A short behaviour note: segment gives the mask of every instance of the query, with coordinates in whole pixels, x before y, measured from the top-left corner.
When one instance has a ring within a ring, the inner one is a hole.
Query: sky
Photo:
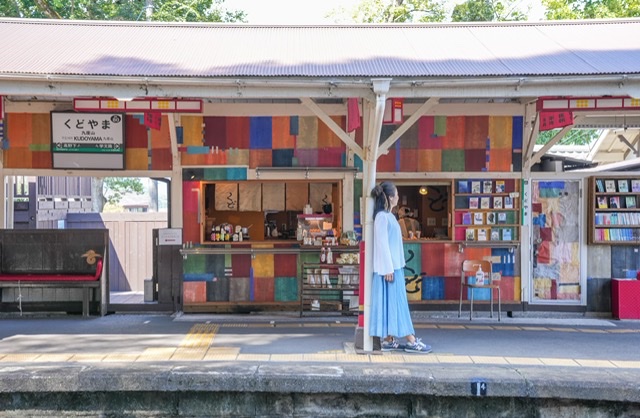
[[[307,25],[335,23],[333,19],[324,17],[333,10],[341,8],[352,10],[361,0],[225,0],[223,7],[233,10],[241,10],[247,12],[247,21],[251,24],[296,24]],[[532,4],[533,11],[529,17],[533,20],[539,20],[542,15],[540,0],[521,0],[522,5]]]

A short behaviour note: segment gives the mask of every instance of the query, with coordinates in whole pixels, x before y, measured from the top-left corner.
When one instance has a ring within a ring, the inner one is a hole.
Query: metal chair
[[[463,289],[467,288],[471,290],[470,307],[470,320],[472,320],[473,314],[474,292],[475,289],[490,289],[490,315],[493,319],[493,290],[497,288],[498,298],[498,321],[501,321],[501,306],[500,281],[493,279],[492,262],[485,260],[463,260],[461,268],[461,283],[460,290],[459,313],[458,317],[460,317],[462,312]],[[469,283],[469,277],[475,277],[479,266],[481,266],[485,276],[484,284],[480,285],[473,283]]]

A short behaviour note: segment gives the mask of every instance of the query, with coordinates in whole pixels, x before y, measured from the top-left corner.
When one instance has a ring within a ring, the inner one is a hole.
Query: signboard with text
[[[53,159],[53,168],[84,169],[124,169],[124,154],[125,144],[124,140],[125,122],[124,114],[116,113],[81,113],[51,112],[51,127],[52,137],[51,148]]]

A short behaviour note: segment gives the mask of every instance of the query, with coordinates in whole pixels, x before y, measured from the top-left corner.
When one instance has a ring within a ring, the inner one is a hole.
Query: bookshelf
[[[588,244],[623,245],[640,245],[640,185],[640,177],[626,177],[589,177],[589,221]]]
[[[454,240],[488,245],[520,242],[520,181],[516,179],[462,179],[454,181]]]

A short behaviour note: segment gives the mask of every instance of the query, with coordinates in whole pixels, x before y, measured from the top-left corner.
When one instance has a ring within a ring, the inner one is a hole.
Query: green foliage
[[[127,177],[119,178],[109,177],[104,179],[104,197],[108,203],[114,205],[120,202],[124,195],[133,193],[134,194],[140,195],[144,193],[144,188],[140,178],[125,178]]]
[[[597,139],[601,132],[600,130],[588,129],[572,129],[561,139],[557,145],[586,145],[590,144]],[[543,145],[549,142],[561,129],[552,130],[540,132],[535,145]]]
[[[127,21],[146,20],[146,13],[147,1],[143,0],[6,0],[0,3],[0,17],[46,18],[88,20],[123,20]],[[244,21],[246,17],[243,11],[229,11],[223,8],[224,0],[154,0],[149,2],[152,8],[151,20],[158,21],[199,22],[229,22]]]
[[[443,1],[433,0],[362,0],[351,13],[350,20],[360,23],[398,23],[441,22],[446,18],[446,13]],[[334,18],[339,13],[333,12]]]
[[[451,20],[455,22],[471,22],[494,21],[519,21],[527,19],[527,15],[522,11],[517,9],[519,3],[514,0],[497,1],[487,0],[469,0],[455,6],[452,13]]]
[[[581,0],[542,0],[542,3],[547,9],[545,16],[549,20],[593,19],[598,18],[613,18],[636,17],[640,16],[640,0],[589,0],[585,1]]]

